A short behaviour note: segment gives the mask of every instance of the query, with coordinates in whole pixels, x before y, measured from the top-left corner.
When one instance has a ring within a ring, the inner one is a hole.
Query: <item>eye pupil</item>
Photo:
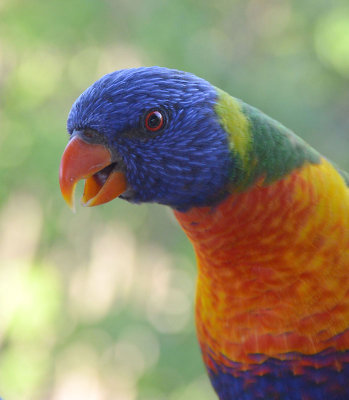
[[[152,111],[147,114],[145,121],[145,125],[146,129],[153,132],[158,131],[162,127],[164,122],[164,118],[161,112],[159,111]]]
[[[150,127],[155,127],[159,125],[161,121],[161,115],[157,112],[155,112],[151,114],[149,118],[148,123]]]

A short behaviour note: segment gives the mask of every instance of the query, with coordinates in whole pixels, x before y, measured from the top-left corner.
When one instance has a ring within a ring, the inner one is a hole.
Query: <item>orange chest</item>
[[[214,209],[208,208],[194,209],[186,213],[176,213],[177,218],[193,244],[198,259],[198,275],[196,308],[198,333],[201,344],[234,360],[244,361],[248,354],[261,352],[271,355],[292,351],[301,351],[305,353],[315,353],[329,346],[329,341],[336,341],[333,345],[339,348],[349,348],[349,337],[347,333],[337,336],[349,329],[349,197],[347,188],[334,170],[327,183],[326,176],[333,171],[326,161],[319,165],[305,167],[282,180],[268,186],[256,185],[247,192],[232,195]]]

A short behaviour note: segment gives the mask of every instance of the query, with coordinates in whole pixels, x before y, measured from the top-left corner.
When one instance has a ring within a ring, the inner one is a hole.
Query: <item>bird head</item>
[[[72,205],[76,183],[82,179],[86,180],[82,204],[90,206],[104,203],[118,196],[132,202],[157,202],[183,211],[196,206],[208,206],[214,204],[225,195],[232,163],[226,131],[222,128],[215,110],[218,95],[216,89],[206,81],[191,74],[159,67],[149,67],[122,70],[111,73],[101,78],[80,95],[73,105],[68,118],[67,127],[70,138],[62,158],[60,173],[60,184],[63,195],[67,202]]]

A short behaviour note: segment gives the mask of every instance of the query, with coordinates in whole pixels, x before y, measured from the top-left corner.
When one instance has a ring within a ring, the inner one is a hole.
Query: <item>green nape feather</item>
[[[243,190],[250,186],[260,178],[264,176],[264,182],[268,184],[285,176],[293,170],[300,167],[307,162],[315,164],[320,162],[320,154],[290,130],[275,120],[269,117],[257,109],[234,98],[225,92],[217,88],[218,98],[215,110],[222,126],[227,132],[231,151],[235,161],[232,179],[236,188]]]

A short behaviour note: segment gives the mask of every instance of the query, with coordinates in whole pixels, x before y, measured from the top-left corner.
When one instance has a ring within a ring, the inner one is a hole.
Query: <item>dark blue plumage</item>
[[[289,360],[282,360],[271,357],[262,363],[256,362],[249,370],[243,371],[240,365],[229,362],[233,367],[225,367],[216,363],[212,358],[211,360],[214,370],[209,371],[211,381],[221,400],[230,400],[234,399],[247,400],[349,400],[349,383],[346,378],[349,374],[349,364],[344,362],[349,358],[349,350],[341,353],[329,349],[315,355],[305,355],[293,353],[289,353]],[[303,363],[302,372],[297,374],[292,371],[298,363]],[[335,369],[336,360],[344,361],[343,366],[340,370]],[[316,369],[313,364],[317,365]]]
[[[220,124],[214,109],[217,96],[216,90],[206,81],[188,73],[156,67],[123,70],[114,72],[103,77],[86,90],[74,103],[68,119],[68,130],[70,134],[75,130],[91,129],[103,135],[110,148],[116,148],[124,163],[127,180],[132,188],[121,196],[133,202],[155,202],[168,205],[180,210],[185,210],[190,207],[212,204],[224,195],[232,160],[227,142],[227,136]],[[163,109],[167,116],[167,124],[161,132],[153,134],[143,129],[144,114],[152,108]]]

